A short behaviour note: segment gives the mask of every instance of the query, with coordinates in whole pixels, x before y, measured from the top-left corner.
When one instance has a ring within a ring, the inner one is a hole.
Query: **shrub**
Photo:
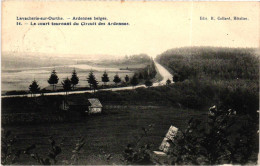
[[[237,116],[235,111],[231,110],[232,109],[227,110],[220,108],[219,110],[216,106],[209,108],[208,120],[209,121],[203,124],[202,121],[193,119],[189,120],[188,125],[185,131],[179,132],[175,140],[170,142],[172,146],[168,154],[171,160],[171,164],[175,164],[196,165],[200,164],[207,165],[231,163],[232,164],[246,164],[252,162],[256,162],[257,158],[253,157],[257,155],[258,151],[256,147],[258,147],[257,134],[257,125],[253,123],[250,117],[246,117],[247,124],[241,124],[241,117]],[[252,157],[254,158],[252,161]]]
[[[21,151],[22,150],[18,150],[20,149],[15,148],[15,144],[17,141],[17,137],[12,135],[11,131],[3,131],[2,129],[1,140],[1,164],[5,165],[9,165],[14,164],[16,163],[18,158],[20,157]]]
[[[36,147],[36,145],[34,144],[27,148],[24,152],[24,154],[26,154],[30,156],[32,158],[39,164],[43,165],[47,165],[56,164],[58,162],[56,158],[61,152],[61,148],[58,144],[57,146],[56,143],[51,136],[49,139],[50,146],[51,146],[48,154],[47,157],[42,157],[36,152],[32,152]]]
[[[50,148],[47,156],[40,156],[37,152],[33,151],[36,149],[36,145],[34,144],[29,147],[25,150],[24,149],[24,154],[28,155],[33,159],[39,164],[44,165],[52,165],[60,163],[73,165],[77,164],[79,157],[80,151],[85,144],[85,140],[82,138],[80,138],[78,142],[72,152],[71,161],[64,161],[66,160],[59,161],[56,157],[62,153],[61,145],[57,145],[56,141],[51,137],[49,138]]]
[[[149,127],[148,129],[144,128],[142,128],[143,132],[144,133],[140,135],[134,143],[130,144],[127,145],[123,153],[123,157],[122,161],[126,163],[124,164],[129,164],[131,165],[136,164],[141,165],[145,165],[149,164],[150,165],[152,164],[150,156],[151,151],[150,148],[150,144],[141,144],[141,142],[143,138],[148,136],[149,132],[153,129],[153,125],[149,125]]]

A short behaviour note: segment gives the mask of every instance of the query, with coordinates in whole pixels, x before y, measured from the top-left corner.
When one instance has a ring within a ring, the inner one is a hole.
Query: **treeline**
[[[173,81],[177,83],[173,85],[173,89],[178,90],[183,95],[181,103],[189,107],[198,108],[209,106],[216,103],[222,104],[228,108],[234,109],[242,113],[248,113],[255,116],[259,106],[258,100],[259,101],[259,57],[254,49],[243,49],[203,47],[195,47],[193,48],[184,48],[169,50],[157,57],[157,61],[171,71],[173,75]],[[183,97],[187,96],[187,98]]]
[[[129,55],[131,56],[126,55],[123,60],[125,63],[148,63],[152,60],[148,55],[144,54],[140,54],[136,55]]]
[[[139,70],[136,72],[135,71],[135,76],[139,78],[140,79],[146,79],[144,80],[154,78],[157,72],[156,71],[154,61],[151,61],[150,65],[148,65],[144,68]]]
[[[150,63],[150,64],[146,66],[146,67],[135,72],[132,81],[131,79],[131,84],[134,84],[134,82],[144,83],[147,87],[149,87],[153,85],[153,83],[151,79],[155,78],[155,77],[157,73],[155,67],[154,61],[152,59]]]
[[[112,66],[110,65],[126,66],[130,65],[131,67],[132,65],[134,66],[138,64],[149,64],[152,60],[153,59],[146,54],[137,54],[135,55],[125,55],[124,57],[117,59],[114,58],[114,59],[95,61],[95,64],[98,65],[105,65]],[[86,60],[81,60],[76,63],[81,64],[87,64],[91,62],[92,61]]]
[[[118,74],[114,74],[113,78],[110,78],[107,72],[105,70],[101,78],[103,84],[99,86],[99,82],[97,80],[93,71],[90,71],[86,79],[89,85],[84,89],[91,89],[95,91],[96,89],[109,88],[121,86],[122,87],[131,85],[134,86],[144,82],[147,87],[152,86],[152,83],[151,79],[155,78],[156,72],[155,66],[153,60],[149,59],[150,60],[150,64],[145,67],[145,68],[137,70],[131,78],[127,75],[123,78],[120,78]],[[76,71],[75,68],[72,72],[71,78],[68,78],[68,77],[61,82],[63,89],[67,94],[67,92],[75,89],[79,82],[80,81]],[[53,87],[51,91],[56,91],[56,86],[59,82],[59,78],[57,72],[53,70],[48,80],[46,81]],[[31,84],[29,86],[29,90],[32,95],[41,92],[46,92],[46,89],[40,89],[40,86],[36,80],[33,80]],[[107,83],[111,81],[115,82],[114,83],[114,85],[108,85]]]
[[[169,50],[163,53],[157,57],[158,62],[167,67],[171,70],[173,74],[178,75],[180,80],[182,81],[186,79],[192,78],[207,77],[211,79],[218,80],[243,79],[256,80],[258,79],[259,69],[258,67],[259,63],[259,58],[256,54],[256,49],[238,49],[232,48],[198,47],[194,47],[192,48],[184,48]]]

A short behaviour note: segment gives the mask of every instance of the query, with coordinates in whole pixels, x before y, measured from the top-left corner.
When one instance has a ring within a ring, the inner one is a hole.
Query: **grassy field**
[[[70,159],[73,150],[77,141],[80,137],[84,137],[86,141],[86,145],[82,148],[82,154],[80,155],[79,164],[122,164],[122,154],[126,145],[135,141],[137,137],[143,132],[142,127],[147,128],[150,124],[154,124],[154,127],[150,134],[149,138],[144,139],[145,142],[149,142],[153,144],[153,149],[157,150],[170,125],[173,125],[181,129],[184,129],[188,120],[192,117],[202,118],[206,118],[206,111],[196,111],[188,109],[179,109],[171,107],[161,106],[146,107],[130,106],[126,108],[117,108],[104,110],[103,114],[96,116],[90,116],[75,123],[46,123],[35,125],[11,125],[2,127],[6,130],[11,130],[14,135],[18,136],[17,148],[25,148],[32,144],[36,144],[36,151],[42,155],[48,153],[49,144],[48,139],[49,136],[53,136],[57,143],[61,143],[62,153],[58,157],[58,164],[62,164],[62,160]],[[18,163],[21,164],[37,164],[32,158],[22,155]],[[112,154],[112,159],[107,163],[105,155],[107,155]]]

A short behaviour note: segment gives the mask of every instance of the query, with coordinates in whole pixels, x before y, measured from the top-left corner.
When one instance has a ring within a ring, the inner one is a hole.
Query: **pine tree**
[[[140,73],[139,76],[139,80],[143,79],[144,78],[142,73]]]
[[[93,87],[94,93],[96,88],[97,90],[98,83],[95,77],[95,76],[91,70],[89,74],[89,75],[87,79],[87,80],[89,84],[91,89],[92,89]]]
[[[76,70],[74,69],[72,73],[71,80],[71,82],[73,90],[74,90],[74,88],[79,82],[79,78],[78,78]]]
[[[33,80],[31,84],[29,85],[29,89],[32,95],[40,91],[40,88],[36,80]]]
[[[53,92],[55,88],[55,86],[58,82],[59,79],[55,70],[53,70],[49,79],[48,82],[50,84],[53,86]]]
[[[116,85],[121,82],[121,80],[119,76],[118,75],[117,73],[114,77],[113,83],[114,81]]]
[[[150,78],[154,78],[157,72],[156,73],[156,68],[154,62],[155,61],[152,61],[149,69],[148,75]]]
[[[180,81],[180,77],[176,72],[173,76],[173,82],[177,82]]]
[[[72,85],[72,84],[69,78],[66,78],[62,83],[63,88],[65,91],[66,97],[69,90],[70,92]]]
[[[127,74],[125,77],[125,82],[128,83],[129,81],[129,76]]]
[[[148,88],[149,87],[153,85],[153,82],[149,79],[148,78],[145,82],[145,84]]]
[[[138,85],[139,81],[138,83],[138,79],[136,75],[135,74],[131,80],[131,82],[130,82],[133,87],[137,85]]]
[[[109,83],[109,78],[107,73],[105,72],[107,71],[105,71],[102,77],[102,83],[103,81],[105,86],[108,81]]]
[[[146,69],[144,71],[144,75],[143,73],[144,79],[148,79],[149,77],[149,70],[150,66],[148,65]]]

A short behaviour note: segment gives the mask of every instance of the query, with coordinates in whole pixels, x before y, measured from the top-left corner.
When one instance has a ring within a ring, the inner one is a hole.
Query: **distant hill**
[[[54,54],[32,53],[22,53],[16,54],[9,52],[3,52],[2,55],[2,70],[17,70],[26,68],[47,67],[55,67],[65,65],[86,64],[90,65],[111,66],[117,66],[124,67],[130,65],[145,64],[150,63],[151,58],[147,55],[145,54],[131,55],[127,56],[105,55],[82,55],[74,54],[76,55],[68,54]]]
[[[207,57],[211,56],[212,57],[217,56],[223,58],[232,58],[229,56],[235,55],[239,55],[237,54],[243,55],[247,54],[260,56],[260,49],[254,48],[237,48],[219,47],[183,47],[181,48],[176,48],[170,49],[164,52],[156,57],[157,60],[161,58],[159,57],[166,56],[172,56],[170,55],[179,56],[198,56],[202,57],[202,58],[207,56]]]
[[[143,64],[145,65],[150,64],[150,63],[152,59],[146,54],[138,54],[136,55],[125,55],[124,57],[120,57],[107,59],[101,59],[96,61],[92,61],[95,65],[106,66],[123,66],[125,67],[134,65]],[[85,64],[91,61],[89,60],[83,60],[76,62],[79,64]]]
[[[75,61],[70,58],[66,58],[53,56],[39,55],[40,56],[29,55],[14,55],[10,53],[3,53],[2,56],[2,69],[13,69],[26,68],[45,67],[53,67],[62,65],[67,64],[67,65],[74,64],[75,64]]]
[[[92,62],[92,63],[97,61],[104,60],[112,59],[116,59],[116,57],[115,56],[105,55],[80,55],[74,54],[76,55],[62,54],[53,54],[33,53],[22,53],[16,54],[9,52],[2,52],[2,69],[6,70],[11,69],[29,68],[42,67],[52,67],[64,65],[71,65],[78,64],[78,62],[85,61]]]
[[[166,51],[160,55],[156,57],[157,61],[164,66],[169,70],[175,75],[179,75],[182,80],[194,78],[199,78],[223,80],[232,80],[237,79],[252,80],[258,80],[259,76],[259,49],[249,48],[232,48],[210,47],[185,47],[183,48],[171,49]]]

